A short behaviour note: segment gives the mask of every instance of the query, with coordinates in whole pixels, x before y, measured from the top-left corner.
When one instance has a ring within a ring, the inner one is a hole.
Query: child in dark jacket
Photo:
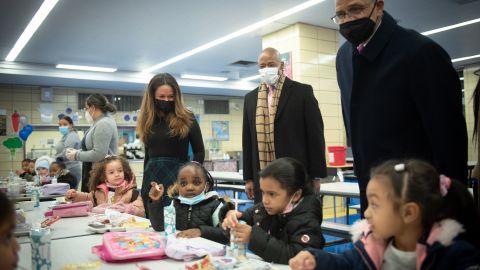
[[[217,193],[213,189],[214,183],[213,179],[205,168],[199,162],[188,162],[182,166],[179,170],[176,183],[169,188],[168,195],[173,198],[172,203],[175,208],[176,216],[176,229],[182,231],[175,236],[187,238],[201,237],[224,244],[228,242],[228,233],[219,227],[219,212],[223,204]],[[152,182],[149,196],[151,200],[148,205],[151,224],[156,231],[164,231],[164,204],[169,200],[164,195],[164,190],[163,185]]]
[[[367,188],[368,207],[365,213],[366,220],[360,221],[352,227],[352,238],[354,242],[354,249],[341,254],[332,254],[322,250],[310,249],[301,252],[288,263],[294,270],[317,269],[477,269],[480,265],[480,216],[473,199],[463,183],[438,174],[430,164],[416,160],[408,160],[404,162],[388,161],[373,169]]]
[[[322,212],[322,207],[320,202],[313,194],[311,183],[302,164],[293,158],[281,158],[272,162],[260,172],[260,188],[262,192],[262,202],[253,206],[242,213],[231,210],[233,205],[229,204],[221,211],[221,218],[225,216],[222,226],[230,229],[236,238],[236,242],[248,244],[248,249],[268,262],[287,264],[289,259],[293,257],[303,249],[309,247],[322,248],[324,244],[324,239],[321,232]],[[238,223],[238,219],[243,220],[246,224]]]
[[[57,161],[50,163],[50,171],[49,169],[50,178],[53,179],[53,177],[57,177],[57,183],[65,183],[69,184],[71,190],[72,189],[76,189],[77,187],[77,182],[78,184],[76,177],[72,174],[66,169],[66,165],[63,162]]]

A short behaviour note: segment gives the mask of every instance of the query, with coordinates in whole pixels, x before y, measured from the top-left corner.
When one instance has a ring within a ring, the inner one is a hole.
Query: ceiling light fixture
[[[7,61],[14,61],[36,31],[54,7],[57,4],[58,0],[45,0],[42,4],[21,35],[5,59]]]
[[[92,66],[70,65],[66,64],[58,64],[57,63],[56,68],[63,69],[80,70],[87,71],[106,72],[113,72],[117,71],[117,68],[116,68],[96,67]]]
[[[144,73],[149,73],[179,61],[196,54],[240,36],[248,33],[258,29],[266,25],[296,13],[320,3],[326,0],[310,0],[301,4],[270,17],[245,27],[219,38],[198,47],[186,52],[171,58],[165,61],[155,65],[142,71]]]
[[[480,22],[480,18],[476,18],[478,19],[475,19],[452,25],[435,29],[429,31],[423,32],[421,34],[426,36],[441,32],[457,28],[472,24]]]
[[[196,75],[189,74],[188,74],[181,75],[181,78],[186,79],[188,79],[205,80],[210,81],[225,81],[229,78],[223,77],[212,76]]]
[[[452,63],[463,61],[476,58],[480,58],[480,54],[476,54],[478,55],[475,55],[464,57],[452,59]]]
[[[248,81],[255,80],[260,78],[260,75],[253,75],[255,76],[251,76],[240,79],[243,81]]]

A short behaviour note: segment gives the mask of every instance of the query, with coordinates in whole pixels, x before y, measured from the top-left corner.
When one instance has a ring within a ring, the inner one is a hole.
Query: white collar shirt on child
[[[417,255],[415,251],[408,252],[406,251],[402,251],[398,249],[393,246],[393,241],[390,241],[385,251],[383,263],[381,269],[384,270],[401,270],[416,269],[416,257]]]

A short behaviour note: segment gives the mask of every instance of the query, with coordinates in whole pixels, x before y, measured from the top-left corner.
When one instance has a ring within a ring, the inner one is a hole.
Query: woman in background
[[[140,110],[137,128],[137,134],[145,146],[144,173],[141,194],[144,201],[144,205],[148,205],[148,195],[152,180],[161,185],[167,190],[176,180],[177,172],[181,165],[188,161],[188,147],[190,143],[193,150],[193,160],[203,164],[205,154],[203,141],[201,131],[199,126],[195,119],[194,114],[186,108],[183,102],[180,88],[174,77],[167,73],[161,73],[152,78],[144,94]],[[171,200],[164,200],[165,205],[170,204]]]
[[[59,131],[62,135],[62,139],[55,145],[56,153],[56,159],[61,160],[65,165],[69,172],[77,178],[77,183],[73,186],[77,187],[79,179],[81,179],[81,163],[78,161],[71,161],[67,159],[66,154],[66,149],[69,148],[76,149],[80,149],[81,145],[81,142],[76,129],[74,127],[72,119],[68,116],[63,116],[59,121]]]

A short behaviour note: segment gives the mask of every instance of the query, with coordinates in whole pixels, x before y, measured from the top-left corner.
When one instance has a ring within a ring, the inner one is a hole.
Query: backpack
[[[167,258],[165,254],[165,237],[156,232],[108,232],[103,235],[103,244],[92,247],[92,252],[98,255],[103,260],[107,262],[122,262],[148,260],[155,260]]]

